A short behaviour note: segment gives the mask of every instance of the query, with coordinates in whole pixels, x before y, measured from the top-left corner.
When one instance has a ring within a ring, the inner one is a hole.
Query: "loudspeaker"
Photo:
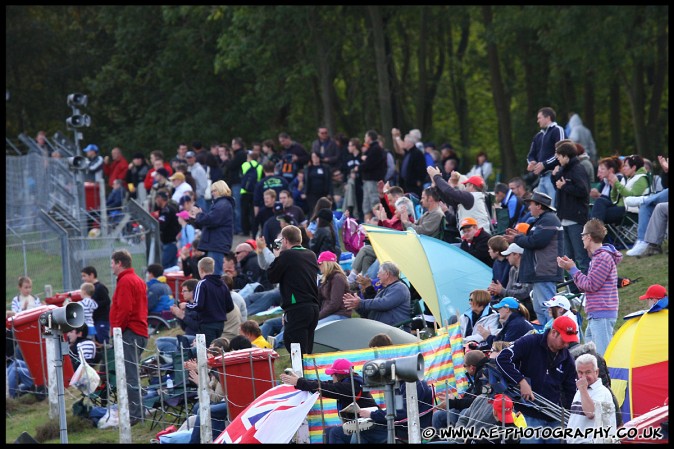
[[[72,302],[60,307],[52,310],[43,315],[51,314],[51,324],[52,328],[57,328],[63,332],[68,332],[74,329],[79,328],[84,324],[84,308],[80,303]],[[44,324],[48,324],[48,316],[43,318],[42,315],[40,321]]]
[[[88,164],[86,158],[82,156],[76,156],[72,157],[67,158],[70,168],[77,170],[83,170],[87,168]]]
[[[424,359],[422,354],[418,353],[417,355],[410,356],[394,359],[396,378],[401,381],[410,382],[415,382],[424,378]]]

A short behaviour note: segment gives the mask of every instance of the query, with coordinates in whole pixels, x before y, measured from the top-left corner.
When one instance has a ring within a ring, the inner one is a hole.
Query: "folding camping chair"
[[[173,354],[172,367],[169,373],[173,382],[173,388],[169,391],[166,386],[166,380],[163,375],[159,383],[158,395],[143,403],[146,406],[155,408],[152,418],[151,430],[161,422],[165,416],[171,417],[171,424],[175,424],[188,417],[191,406],[197,401],[198,389],[188,378],[188,372],[184,367],[184,362],[188,360],[191,356],[191,352],[189,348],[183,348]]]
[[[631,248],[637,240],[638,220],[638,214],[636,213],[627,212],[619,224],[605,224],[608,231],[608,236],[613,239],[613,242],[616,247],[620,244],[626,249]]]

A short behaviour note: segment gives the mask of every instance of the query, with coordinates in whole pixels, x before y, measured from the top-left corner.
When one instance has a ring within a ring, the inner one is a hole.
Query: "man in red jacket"
[[[126,250],[117,250],[111,256],[111,270],[117,277],[117,285],[113,295],[110,313],[110,323],[111,329],[120,328],[122,333],[123,346],[130,419],[131,425],[136,424],[141,418],[143,409],[137,371],[140,357],[148,342],[148,318],[146,284],[135,272],[131,264],[132,260],[130,253]]]
[[[108,183],[110,187],[113,187],[114,180],[121,179],[124,185],[129,165],[128,161],[124,157],[120,148],[116,147],[111,150],[111,156],[106,156],[104,159],[103,171],[106,178],[108,178]]]

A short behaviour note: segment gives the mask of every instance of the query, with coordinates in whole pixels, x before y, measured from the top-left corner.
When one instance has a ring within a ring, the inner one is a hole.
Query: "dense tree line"
[[[600,155],[638,153],[652,159],[668,150],[668,6],[446,6],[6,6],[6,136],[13,140],[19,132],[65,131],[66,95],[77,91],[88,94],[92,127],[84,130],[84,143],[95,142],[107,150],[115,145],[131,151],[161,149],[172,153],[179,141],[201,140],[205,145],[239,136],[248,141],[275,138],[282,130],[308,146],[319,124],[326,124],[332,131],[360,137],[371,127],[388,137],[391,128],[421,128],[425,141],[450,142],[471,162],[478,151],[485,150],[508,177],[520,172],[533,135],[537,131],[536,110],[550,105],[558,112],[558,123],[565,125],[570,111],[577,112],[594,135]]]

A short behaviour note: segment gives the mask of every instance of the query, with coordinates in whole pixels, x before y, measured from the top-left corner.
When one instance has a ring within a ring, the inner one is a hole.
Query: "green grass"
[[[619,290],[620,298],[619,317],[644,308],[644,302],[638,299],[651,284],[658,283],[668,289],[668,277],[669,263],[667,254],[640,259],[626,256],[618,266],[619,276],[632,279],[641,278],[638,282]],[[36,403],[31,396],[24,396],[16,400],[7,400],[6,409],[6,443],[11,443],[24,431],[35,437],[39,429],[49,422],[47,401]],[[101,430],[83,425],[81,421],[73,421],[72,412],[72,403],[80,397],[79,392],[73,388],[69,388],[65,395],[68,420],[68,435],[69,443],[119,443],[119,432],[117,428]],[[131,428],[133,443],[147,444],[161,428],[150,431],[150,420]],[[279,356],[274,365],[277,380],[284,368],[291,366],[288,352],[284,349],[278,349]],[[152,337],[142,358],[153,355],[155,345]],[[59,443],[58,426],[49,425],[56,430],[54,437],[44,441],[44,443]],[[175,335],[180,333],[179,329],[171,329],[160,334],[163,335]],[[618,318],[616,328],[621,326],[625,320]],[[250,317],[257,320],[262,321],[259,317]]]

